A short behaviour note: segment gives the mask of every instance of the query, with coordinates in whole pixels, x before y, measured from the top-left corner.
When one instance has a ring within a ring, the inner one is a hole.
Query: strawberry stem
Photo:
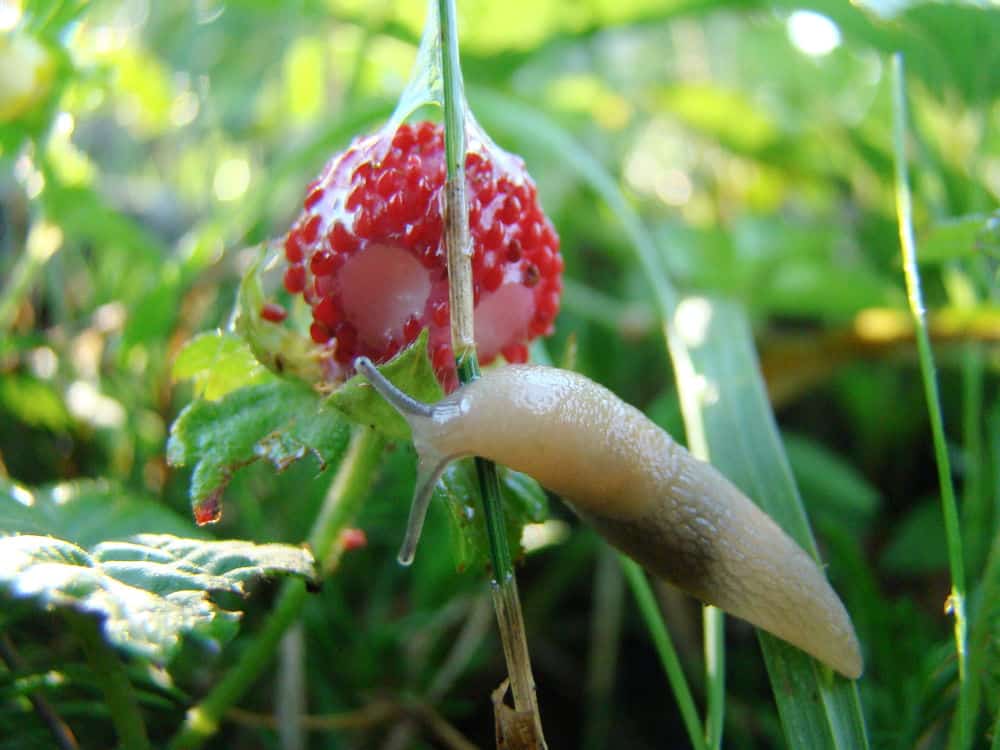
[[[464,168],[466,151],[465,114],[466,107],[460,66],[454,0],[439,0],[445,136],[446,179],[444,217],[448,266],[453,351],[460,366],[463,360],[471,359],[469,379],[478,377],[475,348],[473,317],[474,304],[471,261],[472,249],[468,218],[469,211]]]
[[[124,664],[117,654],[105,640],[101,628],[91,617],[73,613],[68,619],[80,642],[90,667],[98,678],[97,682],[104,694],[120,745],[128,750],[150,750],[152,746],[149,739],[139,704]]]
[[[460,382],[467,383],[479,377],[480,371],[474,340],[471,247],[465,173],[466,142],[465,138],[466,110],[460,66],[455,0],[438,0],[440,28],[447,179],[444,210],[452,326],[452,342]],[[542,730],[519,596],[507,539],[500,486],[495,463],[478,457],[475,464],[480,487],[493,572],[493,598],[516,711],[531,715],[537,747],[546,748]]]

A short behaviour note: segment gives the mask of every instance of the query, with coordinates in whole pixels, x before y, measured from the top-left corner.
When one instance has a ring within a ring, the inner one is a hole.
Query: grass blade
[[[805,550],[816,556],[816,546],[782,446],[760,373],[749,326],[740,306],[691,297],[680,304],[677,317],[677,332],[684,337],[691,359],[689,376],[681,379],[689,389],[697,389],[705,438],[714,464],[785,529]],[[838,676],[797,649],[765,633],[758,633],[789,747],[828,748],[867,748],[866,730],[857,690],[852,682]]]
[[[705,727],[706,745],[714,750],[721,749],[724,723],[725,695],[725,656],[724,629],[725,617],[724,612],[716,607],[706,606],[703,610],[703,627],[707,694],[706,698],[707,712]]]
[[[626,579],[636,599],[639,610],[648,630],[677,701],[683,722],[694,750],[706,750],[705,742],[702,736],[702,729],[695,704],[671,639],[661,616],[651,587],[644,571],[635,561],[623,555],[619,555]]]
[[[970,715],[970,684],[968,670],[968,626],[965,609],[966,590],[962,541],[956,500],[945,434],[935,365],[926,322],[926,315],[917,263],[917,252],[912,223],[912,207],[905,148],[907,133],[903,59],[899,52],[892,57],[893,139],[894,145],[896,205],[902,260],[910,308],[916,332],[920,367],[923,380],[938,472],[952,584],[947,607],[955,616],[954,632],[959,671],[958,729],[952,747],[967,748],[973,732],[974,716]]]

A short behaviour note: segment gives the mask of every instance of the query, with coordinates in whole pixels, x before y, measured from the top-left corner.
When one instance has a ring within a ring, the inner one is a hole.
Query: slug
[[[658,577],[796,646],[852,680],[862,673],[860,647],[847,611],[815,562],[770,518],[711,465],[697,459],[641,413],[598,384],[581,375],[559,369],[528,365],[513,365],[492,370],[433,405],[418,402],[394,387],[366,357],[356,359],[356,368],[409,422],[419,459],[417,488],[399,561],[411,563],[433,489],[448,463],[463,456],[477,455],[530,475],[566,502],[612,544]]]

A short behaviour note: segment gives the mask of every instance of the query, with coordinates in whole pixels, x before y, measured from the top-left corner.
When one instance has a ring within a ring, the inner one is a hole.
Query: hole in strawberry
[[[530,290],[519,284],[507,284],[502,286],[495,292],[484,297],[475,309],[475,337],[480,357],[485,361],[496,356],[504,346],[524,338],[534,314],[535,307],[533,294]]]
[[[419,261],[403,249],[383,244],[373,244],[350,258],[337,276],[338,295],[345,317],[353,323],[360,340],[378,350],[386,346],[390,339],[401,340],[404,336],[404,327],[408,319],[422,314],[431,289],[430,277]]]

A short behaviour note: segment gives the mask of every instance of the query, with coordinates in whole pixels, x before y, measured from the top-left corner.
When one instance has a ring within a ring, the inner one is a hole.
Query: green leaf
[[[258,545],[240,541],[216,542],[149,534],[134,536],[130,542],[101,542],[90,552],[66,540],[32,535],[18,535],[0,538],[0,557],[6,562],[0,572],[0,588],[13,598],[29,600],[46,609],[68,609],[101,618],[104,637],[110,644],[126,653],[161,664],[167,662],[176,651],[184,635],[195,635],[217,646],[232,636],[240,614],[220,608],[209,596],[209,592],[245,593],[245,584],[256,578],[280,574],[314,577],[314,562],[308,550],[277,544]]]
[[[478,479],[473,460],[454,462],[446,470],[437,487],[436,496],[446,502],[452,527],[457,566],[460,570],[484,568],[490,561],[488,535],[483,516]],[[498,467],[504,502],[503,507],[507,535],[514,558],[522,555],[524,551],[520,542],[525,524],[543,522],[548,516],[548,504],[545,492],[536,481],[522,473]]]
[[[508,501],[506,507],[519,517],[522,523],[539,523],[547,519],[549,515],[547,495],[539,483],[528,475],[510,469],[500,468],[500,480]]]
[[[355,375],[329,396],[326,402],[355,422],[369,425],[383,433],[388,439],[405,441],[410,439],[410,430],[404,418],[380,396],[375,391],[361,375]],[[425,328],[416,341],[378,369],[399,388],[415,399],[429,403],[437,402],[444,395],[427,354],[428,333]]]
[[[341,416],[327,406],[310,387],[294,381],[277,380],[232,391],[218,401],[194,401],[184,409],[172,426],[167,448],[167,461],[174,466],[194,466],[190,493],[196,520],[202,523],[218,520],[221,513],[220,497],[235,471],[260,459],[268,459],[279,472],[310,453],[320,464],[321,470],[344,451],[348,436],[348,428]]]
[[[904,518],[893,526],[891,538],[880,560],[881,565],[886,571],[897,574],[919,575],[946,570],[948,566],[947,547],[941,514],[940,503],[936,500],[928,500],[910,510]]]
[[[803,436],[783,434],[784,443],[795,478],[818,524],[822,526],[834,526],[845,527],[856,533],[861,531],[877,511],[880,504],[879,493],[853,466],[821,444]]]
[[[261,276],[263,269],[269,268],[283,258],[283,254],[277,244],[261,245],[260,256],[248,269],[241,281],[237,301],[236,329],[247,342],[253,354],[260,363],[279,375],[296,377],[310,384],[317,384],[326,380],[320,364],[320,350],[310,338],[297,332],[283,323],[270,322],[261,316],[261,309],[268,300],[264,292]]]
[[[210,400],[215,400],[240,387],[266,382],[273,379],[268,372],[255,358],[247,343],[238,337],[221,331],[201,333],[189,341],[177,356],[173,368],[173,377],[177,380],[189,379],[193,380],[197,396]]]
[[[995,257],[1000,254],[1000,239],[997,235],[1000,224],[1000,216],[976,214],[957,218],[935,224],[922,239],[920,243],[920,263],[941,262],[972,255],[978,251],[987,253]]]
[[[26,375],[10,374],[4,376],[0,383],[0,410],[5,410],[23,423],[31,426],[42,427],[54,431],[65,431],[72,425],[72,419],[60,395],[50,384]]]
[[[766,112],[757,107],[742,93],[712,85],[687,83],[675,85],[661,92],[657,100],[664,109],[674,114],[691,127],[709,135],[723,144],[738,151],[759,151],[772,144],[778,137],[778,128]]]
[[[0,480],[0,535],[20,533],[52,535],[87,548],[104,540],[124,539],[138,533],[149,532],[189,535],[196,532],[190,521],[179,516],[155,501],[141,499],[107,482],[86,480],[56,484],[30,489],[7,480]]]

